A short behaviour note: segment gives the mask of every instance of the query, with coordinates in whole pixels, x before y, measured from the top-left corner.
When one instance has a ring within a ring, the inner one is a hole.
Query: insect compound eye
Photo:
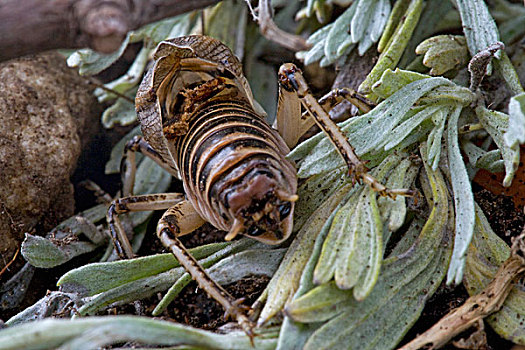
[[[265,231],[262,229],[254,225],[253,225],[248,228],[247,233],[250,236],[258,236],[264,233]]]
[[[283,204],[278,207],[278,210],[280,215],[280,219],[281,221],[289,215],[291,210],[291,204],[292,203],[288,202],[284,204]]]

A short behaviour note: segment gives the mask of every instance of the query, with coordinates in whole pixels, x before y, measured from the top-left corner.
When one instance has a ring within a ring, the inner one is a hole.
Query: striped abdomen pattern
[[[176,140],[174,144],[177,164],[187,197],[202,218],[223,230],[230,230],[236,219],[241,220],[244,228],[245,234],[260,238],[266,234],[272,234],[276,237],[270,243],[280,240],[290,233],[280,224],[293,212],[293,204],[286,200],[286,194],[295,194],[297,185],[295,167],[285,158],[288,148],[280,136],[260,117],[252,110],[251,106],[241,101],[231,101],[217,100],[209,103],[194,113],[190,120],[188,132]]]

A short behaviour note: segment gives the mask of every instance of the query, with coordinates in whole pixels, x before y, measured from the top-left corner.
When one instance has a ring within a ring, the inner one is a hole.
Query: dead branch
[[[108,53],[117,49],[128,31],[138,28],[146,24],[214,4],[221,0],[158,0],[154,1],[138,0],[4,0],[0,8],[0,61],[52,49],[90,47],[101,52]]]
[[[288,33],[278,28],[272,18],[272,10],[270,0],[260,0],[258,8],[259,14],[258,21],[262,35],[268,39],[280,45],[293,51],[307,50],[309,47],[304,38],[300,37],[300,36]]]
[[[525,271],[525,259],[521,256],[520,245],[525,237],[525,228],[523,232],[520,236],[521,240],[517,239],[513,242],[512,253],[510,257],[506,260],[498,270],[494,278],[491,282],[482,292],[467,299],[465,303],[460,307],[453,310],[446,315],[431,328],[398,350],[413,350],[422,348],[429,349],[437,349],[444,345],[455,336],[466,330],[487,316],[499,310],[507,297],[513,286],[513,282]]]

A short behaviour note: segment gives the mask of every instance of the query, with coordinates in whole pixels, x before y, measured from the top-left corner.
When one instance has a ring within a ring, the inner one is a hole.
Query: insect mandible
[[[241,234],[268,244],[280,244],[292,234],[294,203],[297,199],[297,180],[295,166],[284,157],[304,133],[316,122],[335,145],[355,178],[369,185],[381,194],[393,197],[397,194],[412,195],[410,190],[389,190],[367,173],[365,165],[356,156],[351,145],[325,111],[343,98],[350,98],[348,91],[341,89],[320,105],[312,96],[300,71],[292,64],[284,64],[279,71],[280,92],[276,124],[283,137],[265,122],[262,109],[255,101],[239,61],[228,48],[218,40],[206,36],[192,35],[160,42],[154,54],[154,64],[144,77],[136,95],[136,109],[144,138],[137,137],[127,144],[123,165],[123,197],[114,201],[109,207],[107,217],[111,235],[117,252],[121,258],[133,258],[133,252],[117,214],[135,211],[167,209],[157,226],[157,236],[206,292],[223,306],[227,314],[235,319],[249,336],[253,335],[253,325],[244,312],[244,307],[212,279],[184,247],[177,237],[192,232],[206,222],[228,233],[225,240],[230,240]],[[172,193],[132,196],[135,168],[134,151],[139,151],[148,156],[173,175],[182,180],[185,194]],[[313,118],[301,118],[301,104]]]

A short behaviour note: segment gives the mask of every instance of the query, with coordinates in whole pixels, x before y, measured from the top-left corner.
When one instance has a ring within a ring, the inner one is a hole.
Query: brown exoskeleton
[[[107,215],[111,235],[120,258],[132,258],[133,253],[117,214],[133,211],[167,209],[158,224],[157,234],[162,243],[166,246],[206,292],[223,306],[227,315],[234,317],[249,336],[253,335],[252,324],[245,315],[242,306],[210,277],[179,241],[178,236],[192,232],[206,221],[227,232],[226,241],[242,234],[268,244],[278,244],[287,239],[292,232],[294,203],[298,198],[296,194],[297,182],[295,167],[285,156],[301,135],[315,123],[301,118],[301,104],[328,135],[348,165],[355,178],[368,184],[383,195],[410,194],[410,190],[388,190],[367,173],[363,162],[358,159],[349,143],[324,109],[348,96],[343,89],[321,106],[311,95],[300,71],[292,64],[284,64],[279,71],[280,93],[276,127],[283,131],[283,138],[265,122],[260,108],[255,102],[239,61],[225,45],[210,37],[193,35],[160,42],[154,56],[155,62],[142,81],[136,97],[136,109],[144,138],[136,138],[127,145],[124,163],[123,198],[113,201]],[[135,168],[133,152],[141,151],[183,182],[185,195],[172,193],[135,196],[131,194]]]

